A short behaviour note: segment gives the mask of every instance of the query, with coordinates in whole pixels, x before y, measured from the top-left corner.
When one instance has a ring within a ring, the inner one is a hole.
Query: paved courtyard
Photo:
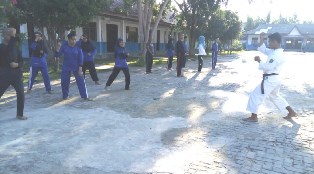
[[[45,94],[42,82],[36,84],[32,93],[26,95],[25,115],[30,119],[26,121],[16,121],[15,116],[16,99],[12,88],[0,100],[0,174],[7,174],[71,174],[178,174],[253,173],[278,174],[301,173],[314,174],[314,54],[286,52],[287,62],[282,76],[284,80],[282,94],[300,115],[292,121],[281,119],[286,113],[281,113],[268,100],[261,108],[259,123],[245,123],[240,120],[250,115],[245,110],[249,92],[261,81],[261,73],[253,59],[257,52],[244,52],[238,55],[219,57],[218,69],[210,70],[210,60],[206,58],[203,73],[197,73],[197,61],[189,61],[182,78],[177,78],[175,70],[166,72],[165,65],[155,65],[152,74],[146,75],[143,68],[131,67],[131,91],[124,91],[123,72],[107,92],[103,90],[104,86],[95,86],[89,77],[87,81],[88,94],[95,101],[85,102],[78,97],[78,90],[74,81],[70,88],[71,98],[65,102],[61,100],[60,81],[53,81],[54,95]],[[103,85],[111,72],[99,73]]]

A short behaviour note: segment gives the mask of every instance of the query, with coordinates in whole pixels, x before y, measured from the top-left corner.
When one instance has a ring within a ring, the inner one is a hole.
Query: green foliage
[[[247,17],[247,20],[245,25],[244,28],[245,31],[249,31],[255,29],[261,24],[265,24],[268,22],[264,20],[265,19],[259,18],[255,19],[255,20],[251,17]]]
[[[17,6],[20,10],[26,14],[26,18],[33,21],[36,26],[45,27],[52,27],[68,29],[74,28],[86,24],[90,19],[101,11],[107,2],[102,0],[61,0],[63,1],[57,0],[41,0],[39,3],[38,0],[19,0]]]
[[[225,0],[187,0],[182,3],[183,4],[178,4],[181,11],[181,14],[179,18],[178,24],[178,28],[179,30],[188,32],[190,37],[190,46],[193,47],[198,36],[201,35],[205,35],[208,30],[208,26],[210,26],[210,19],[223,3],[227,3],[229,1]]]
[[[301,22],[299,20],[297,14],[295,14],[291,17],[284,17],[281,15],[278,17],[280,18],[274,21],[273,20],[273,24],[297,24]]]
[[[232,51],[242,51],[243,50],[243,46],[241,42],[239,40],[235,40],[232,45],[231,47]]]

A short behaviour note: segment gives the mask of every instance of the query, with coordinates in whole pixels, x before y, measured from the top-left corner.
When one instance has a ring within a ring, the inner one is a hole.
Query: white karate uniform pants
[[[289,105],[287,101],[282,97],[281,97],[279,93],[281,85],[280,81],[274,80],[276,81],[269,81],[269,79],[265,79],[264,82],[264,94],[261,93],[261,84],[258,85],[250,95],[247,107],[247,111],[252,112],[250,113],[258,114],[258,111],[259,107],[264,101],[268,96],[271,101],[271,102],[275,104],[275,105],[280,111],[284,113],[287,112],[286,107],[290,106]]]

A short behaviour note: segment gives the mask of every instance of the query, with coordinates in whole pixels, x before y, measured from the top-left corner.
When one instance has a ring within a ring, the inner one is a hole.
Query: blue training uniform
[[[31,62],[29,82],[28,86],[28,90],[31,90],[33,86],[34,82],[39,71],[41,71],[42,76],[44,80],[44,84],[46,89],[46,91],[51,91],[51,87],[50,80],[48,72],[48,68],[46,59],[47,57],[48,52],[46,47],[45,46],[43,41],[34,41],[31,45]]]
[[[59,57],[64,54],[63,66],[62,64],[61,83],[62,91],[63,95],[63,99],[64,99],[68,98],[70,81],[71,73],[73,73],[75,77],[76,81],[80,94],[81,98],[88,98],[88,95],[85,82],[84,77],[79,75],[79,67],[83,67],[83,54],[81,48],[77,45],[76,44],[73,48],[67,43],[69,42],[65,42],[61,47],[57,57]]]

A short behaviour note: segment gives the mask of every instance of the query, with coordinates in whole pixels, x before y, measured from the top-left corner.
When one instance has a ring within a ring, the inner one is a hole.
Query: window
[[[258,45],[258,38],[252,38],[252,44],[254,45]]]
[[[97,41],[97,35],[96,22],[90,22],[87,26],[83,27],[83,33],[87,35],[90,40]]]
[[[131,27],[127,26],[126,29],[126,41],[129,42],[136,42],[137,44],[138,40],[138,28],[134,27]]]

